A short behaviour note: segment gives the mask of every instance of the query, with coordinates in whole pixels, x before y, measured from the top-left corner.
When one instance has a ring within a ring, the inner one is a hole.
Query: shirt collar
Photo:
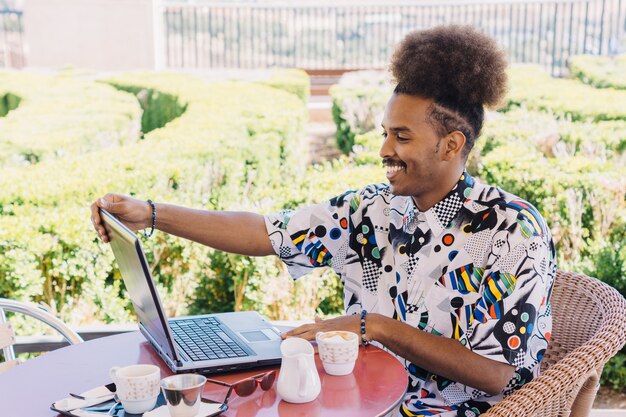
[[[412,198],[408,198],[408,204],[404,219],[405,231],[413,233],[416,227],[425,222],[432,231],[435,236],[440,234],[449,224],[454,218],[462,207],[463,203],[469,196],[472,190],[474,183],[474,178],[464,171],[459,180],[445,197],[425,212],[420,212],[414,203]]]

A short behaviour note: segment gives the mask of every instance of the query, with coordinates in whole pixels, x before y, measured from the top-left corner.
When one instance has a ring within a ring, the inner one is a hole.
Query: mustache
[[[389,166],[390,165],[399,165],[403,167],[406,167],[406,164],[403,162],[402,161],[389,158],[384,158],[382,161],[382,166],[385,167]]]

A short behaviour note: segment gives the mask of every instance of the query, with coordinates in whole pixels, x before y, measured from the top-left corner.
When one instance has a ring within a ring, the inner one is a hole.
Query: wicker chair
[[[552,295],[553,329],[550,345],[541,363],[541,375],[481,415],[486,417],[543,416],[563,416],[582,417],[588,415],[598,388],[599,377],[606,362],[622,348],[626,342],[626,300],[613,288],[595,279],[581,274],[558,271],[556,277]]]

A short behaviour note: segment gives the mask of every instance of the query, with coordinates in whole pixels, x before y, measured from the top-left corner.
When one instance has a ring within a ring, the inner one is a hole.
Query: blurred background
[[[380,117],[392,88],[386,68],[394,46],[408,31],[453,23],[471,24],[494,37],[508,53],[510,88],[504,106],[490,113],[467,168],[484,182],[495,184],[533,203],[549,222],[557,247],[560,269],[583,272],[607,282],[626,295],[626,0],[338,1],[80,0],[0,0],[0,297],[40,303],[88,338],[135,329],[133,312],[109,247],[98,242],[89,221],[89,203],[106,192],[122,192],[141,198],[211,209],[248,210],[266,213],[322,201],[348,189],[386,180],[378,157]],[[341,284],[331,269],[320,270],[294,283],[280,262],[221,253],[158,232],[143,243],[165,307],[170,315],[254,309],[275,320],[310,320],[315,315],[338,315],[342,310]],[[600,400],[626,407],[626,352],[613,358],[604,370]],[[22,342],[18,349],[25,358],[61,345],[54,336],[43,336]],[[25,334],[41,331],[35,323],[17,316],[13,319]]]

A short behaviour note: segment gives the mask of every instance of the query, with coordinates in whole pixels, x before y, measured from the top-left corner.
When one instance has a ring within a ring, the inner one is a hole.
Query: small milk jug
[[[320,380],[314,359],[314,349],[310,342],[300,338],[293,337],[285,339],[281,344],[282,362],[277,383],[277,391],[284,401],[295,403],[303,403],[312,401],[317,398],[321,390],[321,385]]]

